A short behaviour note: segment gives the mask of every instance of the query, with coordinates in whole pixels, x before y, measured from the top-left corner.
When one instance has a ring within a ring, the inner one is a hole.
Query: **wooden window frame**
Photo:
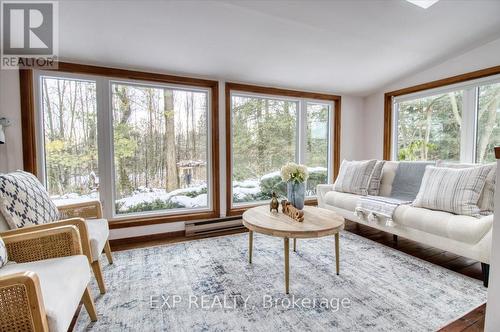
[[[459,75],[437,80],[389,92],[384,94],[384,125],[383,148],[383,160],[391,160],[392,141],[393,117],[393,98],[395,97],[433,89],[451,85],[500,74],[500,66],[495,66]]]
[[[340,165],[341,114],[341,95],[336,95],[301,91],[245,84],[226,82],[225,87],[225,114],[226,138],[226,216],[238,216],[251,207],[263,204],[259,203],[237,207],[233,207],[232,182],[232,155],[231,114],[231,91],[252,93],[275,97],[292,97],[333,102],[334,121],[333,126],[333,143],[331,146],[333,157],[332,174],[334,180],[338,173]],[[310,199],[305,202],[309,205],[317,205],[317,199]]]
[[[220,203],[219,130],[218,116],[219,106],[219,81],[171,75],[97,66],[64,62],[58,62],[57,69],[35,68],[40,70],[74,74],[84,74],[116,79],[123,79],[170,84],[184,85],[207,88],[211,90],[209,116],[211,116],[211,155],[212,171],[210,175],[212,186],[211,190],[212,202],[212,209],[207,211],[188,213],[170,213],[166,215],[122,217],[108,220],[111,229],[127,227],[143,226],[156,224],[203,219],[220,218]],[[24,170],[38,176],[37,163],[36,124],[34,84],[34,74],[33,69],[19,69],[20,79],[21,116]]]

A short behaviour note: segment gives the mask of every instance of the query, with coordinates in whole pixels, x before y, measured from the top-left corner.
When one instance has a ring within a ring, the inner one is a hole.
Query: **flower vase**
[[[300,182],[300,183],[293,181],[289,181],[291,182],[287,182],[287,196],[288,200],[292,205],[298,209],[302,210],[304,208],[305,194],[305,182]]]

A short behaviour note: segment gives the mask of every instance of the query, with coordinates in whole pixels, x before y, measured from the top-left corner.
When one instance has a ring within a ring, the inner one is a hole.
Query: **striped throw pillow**
[[[490,171],[487,176],[484,188],[482,192],[478,202],[478,206],[480,210],[481,215],[486,215],[493,214],[494,208],[494,198],[496,182],[496,163],[492,163],[481,166],[477,164],[461,163],[452,163],[441,161],[437,161],[436,165],[437,167],[460,168],[485,167],[489,167]]]
[[[341,165],[338,176],[334,184],[334,190],[340,192],[350,193],[367,196],[368,194],[368,188],[370,184],[370,179],[377,160],[357,161],[350,161],[344,160]]]
[[[368,195],[377,196],[379,195],[380,185],[382,176],[382,172],[385,161],[381,160],[377,161],[373,169],[373,171],[370,178],[370,182],[368,190]]]
[[[485,185],[487,175],[491,171],[488,166],[462,169],[427,166],[420,188],[416,198],[413,203],[413,206],[449,212],[456,214],[476,217],[480,217],[480,209],[478,206],[478,201]]]

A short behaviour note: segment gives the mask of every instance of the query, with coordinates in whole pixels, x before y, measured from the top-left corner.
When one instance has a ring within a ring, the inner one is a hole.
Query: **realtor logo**
[[[2,69],[25,67],[49,67],[54,68],[56,64],[58,43],[57,24],[58,15],[57,1],[1,1],[2,33],[1,31],[2,39],[1,65]]]

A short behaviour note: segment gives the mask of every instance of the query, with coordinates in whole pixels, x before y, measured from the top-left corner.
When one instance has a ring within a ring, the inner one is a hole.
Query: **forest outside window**
[[[421,92],[413,95],[395,97],[393,101],[393,160],[442,160],[459,162],[480,163],[492,162],[495,160],[493,151],[494,146],[500,144],[500,78],[491,78],[483,80]]]
[[[44,158],[42,168],[48,192],[55,201],[72,202],[87,199],[99,199],[99,172],[97,150],[97,114],[96,81],[87,80],[41,76],[40,81],[41,104],[43,127],[43,146]]]
[[[114,80],[110,78],[61,73],[35,72],[35,92],[38,97],[38,128],[43,129],[37,131],[39,177],[44,181],[51,196],[58,205],[95,199],[100,199],[104,204],[108,217],[116,217],[143,214],[188,213],[194,211],[208,211],[212,208],[211,175],[211,122],[209,114],[211,89],[205,88],[143,82]]]
[[[310,176],[307,182],[306,195],[313,198],[316,194],[316,185],[320,183],[328,183],[331,176],[331,124],[333,120],[333,102],[309,100],[301,98],[296,98],[251,94],[240,92],[231,92],[230,103],[232,176],[231,186],[233,206],[240,206],[270,199],[273,191],[283,198],[286,194],[286,184],[281,181],[280,169],[286,162],[296,162],[308,165]]]

